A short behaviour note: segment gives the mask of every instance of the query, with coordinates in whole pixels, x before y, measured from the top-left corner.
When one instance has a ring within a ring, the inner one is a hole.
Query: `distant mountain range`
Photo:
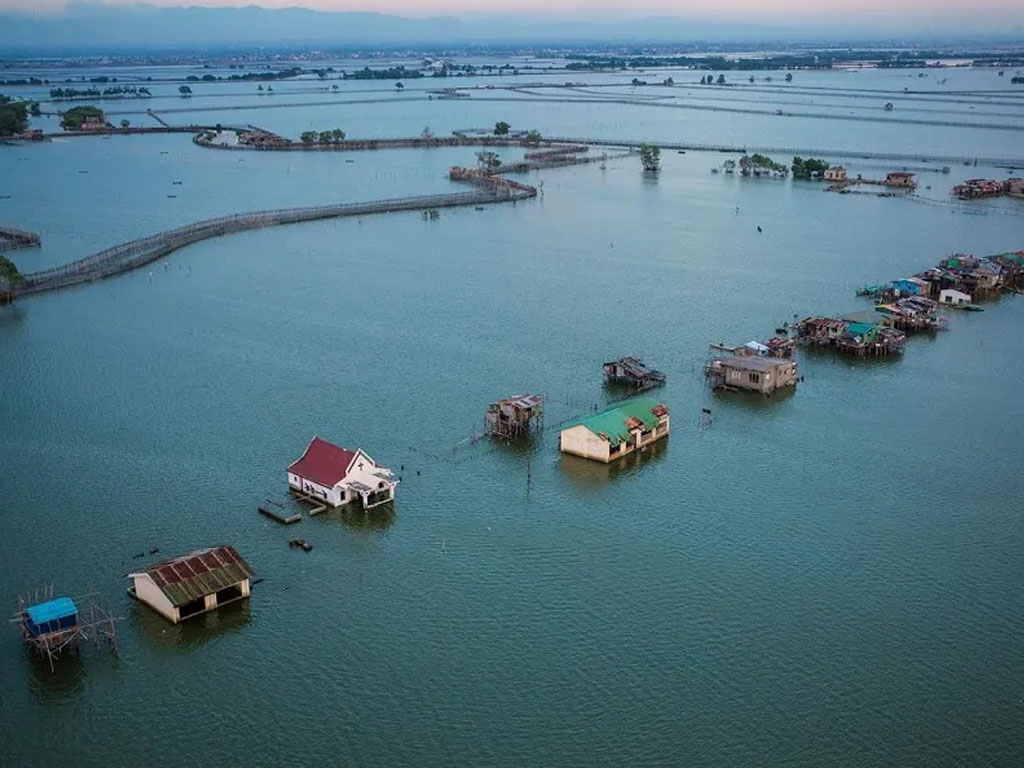
[[[61,52],[151,50],[192,47],[234,47],[252,45],[310,45],[336,48],[408,45],[427,46],[514,43],[595,43],[765,41],[836,38],[838,31],[812,33],[810,26],[777,27],[713,22],[677,17],[641,17],[634,20],[580,21],[545,19],[533,14],[505,14],[415,18],[364,12],[325,12],[302,8],[269,9],[256,6],[219,8],[211,7],[159,7],[148,5],[111,5],[84,2],[69,4],[64,14],[50,16],[35,14],[0,14],[0,56],[30,50]],[[849,27],[842,27],[843,34],[851,34]]]

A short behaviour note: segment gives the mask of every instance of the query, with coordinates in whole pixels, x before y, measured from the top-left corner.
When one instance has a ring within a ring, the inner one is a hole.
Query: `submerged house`
[[[940,303],[948,305],[963,305],[971,303],[972,297],[968,294],[952,289],[945,289],[940,292]]]
[[[534,427],[543,428],[543,399],[538,395],[523,394],[500,400],[490,404],[485,415],[485,424],[488,432],[495,436],[509,438],[525,435]]]
[[[289,466],[287,472],[289,487],[300,493],[321,501],[333,507],[338,507],[359,499],[366,510],[392,501],[399,478],[388,469],[379,465],[361,449],[353,451],[337,446],[314,436],[301,457]]]
[[[218,546],[194,551],[186,555],[159,563],[129,575],[133,582],[130,594],[148,605],[174,623],[248,597],[250,593],[250,581],[254,572],[232,546]]]
[[[715,360],[707,367],[707,374],[713,387],[725,389],[739,389],[758,392],[767,395],[778,389],[797,384],[797,365],[794,360],[765,356],[737,355]]]
[[[603,371],[606,382],[631,386],[642,390],[657,386],[665,382],[665,375],[659,371],[650,368],[634,356],[627,356],[616,360],[603,363]]]
[[[848,178],[847,170],[841,166],[833,166],[824,170],[823,175],[824,180],[829,181],[846,181]]]
[[[562,452],[606,463],[631,453],[667,436],[670,428],[668,407],[651,397],[640,397],[620,403],[612,408],[569,424],[562,429],[560,435],[560,448]]]
[[[916,187],[915,174],[908,172],[891,172],[887,174],[884,184],[889,187],[908,188],[912,188]]]

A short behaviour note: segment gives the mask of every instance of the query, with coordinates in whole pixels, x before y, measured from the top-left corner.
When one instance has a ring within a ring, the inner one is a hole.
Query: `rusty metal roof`
[[[144,570],[174,606],[181,606],[195,599],[239,583],[251,577],[254,571],[232,546],[223,545],[194,551],[186,555],[151,566]]]

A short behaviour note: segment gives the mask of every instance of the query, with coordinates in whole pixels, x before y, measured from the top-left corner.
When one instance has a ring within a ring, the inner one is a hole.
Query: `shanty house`
[[[916,186],[914,179],[915,174],[907,172],[889,172],[883,184],[892,187],[912,188]]]
[[[606,463],[635,451],[667,436],[669,432],[669,412],[667,406],[650,397],[641,397],[620,403],[614,407],[584,419],[569,424],[562,429],[560,435],[560,451]]]
[[[30,606],[25,609],[25,630],[30,637],[39,637],[53,633],[66,631],[74,628],[78,621],[78,610],[73,600],[67,597],[59,597],[48,601]]]
[[[219,546],[194,551],[186,555],[166,561],[128,575],[134,581],[129,593],[148,605],[174,623],[247,597],[250,593],[250,580],[254,572],[232,546]]]
[[[920,292],[920,285],[914,280],[906,278],[892,281],[891,287],[901,295],[918,295]]]
[[[363,506],[367,509],[392,501],[399,479],[388,469],[379,465],[361,449],[353,451],[334,445],[315,436],[301,457],[289,466],[287,472],[289,487],[301,493],[336,508],[361,498]]]
[[[533,425],[542,426],[543,410],[543,400],[539,395],[518,395],[495,402],[490,405],[485,415],[485,423],[489,432],[493,435],[508,438],[520,436],[528,433]]]
[[[794,386],[797,382],[797,364],[794,360],[769,357],[740,355],[716,360],[711,364],[709,373],[715,386],[748,390],[768,394],[781,387]]]
[[[634,356],[626,356],[614,361],[604,362],[603,369],[605,380],[610,383],[627,385],[642,389],[646,389],[665,383],[665,375],[659,371],[650,368]]]
[[[952,289],[945,289],[940,292],[940,303],[943,304],[957,305],[970,304],[972,299],[971,295]]]
[[[823,177],[825,181],[846,181],[848,177],[846,169],[841,166],[833,166],[824,170]]]

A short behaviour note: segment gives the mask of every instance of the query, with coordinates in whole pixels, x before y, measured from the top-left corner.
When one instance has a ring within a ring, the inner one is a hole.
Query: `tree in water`
[[[529,131],[524,139],[524,143],[528,146],[533,147],[539,146],[542,140],[542,137],[539,131],[535,130]]]
[[[333,143],[337,144],[345,139],[345,132],[340,129],[336,128],[331,131]]]
[[[183,97],[187,97],[192,95],[192,91],[190,87],[186,85],[179,86],[179,94]]]
[[[793,77],[792,73],[787,73],[785,77],[785,81],[788,82],[792,82],[793,78]]]
[[[726,84],[726,80],[724,74],[719,74],[717,81],[716,81],[718,85],[724,85]]]
[[[504,121],[500,121],[495,124],[494,135],[499,136],[504,136],[508,134],[511,127],[509,123]]]
[[[647,172],[657,173],[660,169],[660,148],[653,145],[645,144],[640,146],[640,157],[644,171]]]
[[[421,133],[421,139],[428,141],[433,140],[435,137],[429,126],[426,126]]]
[[[122,119],[120,122],[120,127],[123,129],[127,129],[130,125],[130,121],[127,119]]]
[[[13,300],[13,289],[22,283],[23,278],[15,264],[9,260],[6,256],[0,254],[0,303],[4,303]]]
[[[314,131],[305,131],[300,134],[300,140],[304,146],[310,146],[317,141],[317,133]]]
[[[496,152],[488,151],[481,151],[476,153],[478,165],[481,169],[489,173],[494,173],[501,164],[500,159]]]
[[[403,90],[404,88],[404,84],[400,81],[398,82],[397,82],[395,86],[397,90]]]
[[[320,132],[318,136],[318,140],[321,145],[326,145],[331,143],[333,136],[331,131],[325,130]]]

